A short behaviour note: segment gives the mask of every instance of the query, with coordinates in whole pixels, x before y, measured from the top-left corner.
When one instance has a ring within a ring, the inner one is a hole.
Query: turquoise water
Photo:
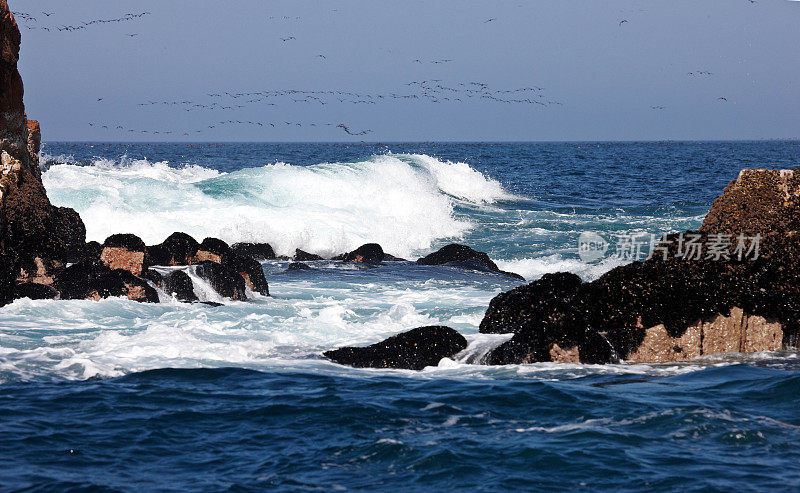
[[[491,297],[519,284],[508,277],[401,263],[370,269],[324,261],[305,271],[287,271],[288,261],[267,261],[264,267],[273,297],[213,306],[179,304],[162,293],[164,303],[148,305],[117,299],[99,301],[18,301],[0,309],[0,450],[3,489],[213,490],[286,489],[537,489],[794,490],[800,485],[800,469],[793,445],[799,438],[797,352],[713,356],[687,364],[586,366],[553,363],[490,368],[471,363],[506,336],[481,336],[476,330]],[[330,256],[376,240],[391,254],[414,259],[454,240],[488,252],[500,267],[534,280],[547,272],[572,271],[589,281],[626,260],[611,257],[589,265],[577,256],[577,236],[587,230],[605,235],[666,232],[698,227],[711,202],[742,167],[797,167],[800,145],[796,142],[714,143],[392,144],[136,144],[46,143],[43,150],[44,180],[53,203],[77,208],[86,222],[89,238],[101,241],[113,232],[134,232],[152,245],[175,231],[236,241],[267,241],[285,255],[297,248]],[[321,352],[344,344],[369,344],[404,329],[440,323],[459,329],[471,343],[466,352],[421,372],[346,369],[320,358]],[[195,289],[208,300],[215,296],[198,284]]]

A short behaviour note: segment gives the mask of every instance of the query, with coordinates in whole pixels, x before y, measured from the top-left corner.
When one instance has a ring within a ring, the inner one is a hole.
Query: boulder
[[[296,249],[295,254],[293,258],[294,261],[299,262],[315,261],[324,260],[323,257],[303,251],[299,249]]]
[[[163,279],[163,290],[168,294],[174,297],[180,301],[190,302],[199,300],[194,291],[193,282],[187,273],[183,271],[177,270],[172,272]]]
[[[309,270],[312,268],[311,267],[304,263],[300,262],[293,262],[288,265],[287,270],[288,271],[296,271]]]
[[[14,295],[15,299],[27,298],[32,300],[51,299],[56,299],[60,294],[52,286],[34,283],[22,283],[15,286]]]
[[[383,249],[379,244],[373,243],[369,243],[361,246],[355,250],[344,255],[343,261],[347,262],[368,263],[379,263],[383,261],[385,256]]]
[[[159,300],[157,291],[144,280],[133,275],[130,271],[119,269],[111,269],[103,262],[91,260],[86,260],[66,268],[57,280],[55,287],[61,294],[61,299],[84,299],[97,300],[109,297],[124,297],[136,301],[157,303]]]
[[[457,244],[450,244],[424,257],[417,260],[417,264],[422,265],[440,265],[482,272],[492,272],[507,275],[524,281],[524,278],[518,274],[509,272],[501,271],[498,267],[489,257],[486,253],[477,251],[468,246]]]
[[[227,264],[223,264],[205,260],[197,264],[196,269],[197,275],[207,281],[215,291],[224,297],[234,300],[244,301],[247,300],[245,288],[245,282],[241,275],[234,269]]]
[[[141,276],[144,270],[144,266],[146,247],[144,242],[138,237],[132,234],[116,234],[107,238],[104,243],[99,260],[112,269],[121,269],[126,270],[137,276]]]
[[[244,280],[246,285],[253,291],[261,294],[265,296],[269,296],[269,287],[261,263],[251,258],[233,254],[228,262],[241,276]]]
[[[168,237],[163,243],[153,246],[147,247],[146,265],[151,266],[159,265],[162,266],[177,266],[190,265],[199,248],[199,244],[194,238],[187,234],[180,232],[175,232]]]
[[[237,256],[248,257],[258,260],[273,260],[277,258],[271,245],[264,243],[236,243],[231,246],[231,249]]]
[[[230,258],[233,254],[233,253],[228,244],[222,240],[215,238],[205,238],[199,246],[191,262],[192,264],[207,261],[211,261],[217,263],[222,263]]]
[[[378,343],[364,347],[347,347],[325,352],[324,356],[340,364],[362,368],[390,368],[420,370],[426,367],[438,365],[442,358],[452,357],[467,348],[467,342],[464,337],[452,328],[441,326],[430,326],[417,328],[396,335]]]

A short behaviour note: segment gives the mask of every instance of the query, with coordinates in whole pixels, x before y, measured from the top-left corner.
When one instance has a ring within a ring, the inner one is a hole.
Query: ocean
[[[492,367],[475,364],[507,335],[478,335],[478,325],[491,298],[523,282],[500,274],[394,262],[375,268],[329,261],[310,262],[311,270],[287,270],[290,261],[274,260],[263,263],[271,295],[240,303],[222,299],[201,283],[195,286],[202,300],[224,302],[223,307],[180,303],[161,292],[162,304],[145,304],[119,299],[97,301],[16,301],[0,311],[0,491],[95,491],[408,490],[535,490],[796,491],[800,486],[800,362],[797,352],[711,355],[690,363],[600,366],[550,363]],[[228,241],[269,242],[279,255],[292,255],[297,248],[329,257],[377,241],[387,253],[413,260],[455,241],[488,253],[501,269],[535,280],[549,272],[570,271],[589,281],[633,259],[609,251],[599,260],[578,255],[579,234],[591,231],[610,241],[698,228],[711,203],[742,168],[792,168],[800,163],[800,141],[753,142],[220,144],[136,143],[44,143],[42,153],[43,180],[52,203],[77,209],[86,224],[88,239],[101,241],[113,233],[134,233],[152,245],[176,231]],[[438,324],[454,327],[469,339],[467,351],[422,371],[352,369],[329,362],[320,353],[345,345],[369,344],[410,328]]]

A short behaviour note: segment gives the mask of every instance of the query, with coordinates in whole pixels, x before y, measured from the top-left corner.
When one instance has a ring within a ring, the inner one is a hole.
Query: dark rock
[[[164,280],[162,275],[158,271],[151,269],[147,269],[149,270],[144,271],[141,277],[149,281],[155,285],[159,287],[163,287],[163,282]]]
[[[104,242],[102,246],[105,248],[111,247],[112,248],[121,248],[133,252],[146,252],[146,246],[143,240],[137,236],[132,234],[115,234],[108,237]]]
[[[218,307],[225,306],[223,305],[225,304],[216,302],[208,301],[197,301],[199,302],[194,302],[196,303],[206,305],[213,307]]]
[[[14,299],[28,298],[32,300],[51,299],[57,298],[59,294],[52,286],[34,283],[24,283],[15,285],[14,294]]]
[[[147,248],[146,265],[151,266],[159,265],[164,266],[177,266],[190,265],[199,248],[198,242],[188,234],[177,232],[169,236],[164,242],[159,245],[152,246]]]
[[[345,255],[343,260],[347,262],[370,263],[379,263],[383,261],[385,255],[381,246],[375,243],[369,243],[361,246],[355,250]]]
[[[340,364],[363,368],[392,368],[420,370],[428,366],[436,366],[442,358],[454,356],[467,347],[467,341],[463,336],[453,329],[442,326],[428,326],[414,329],[398,334],[383,341],[366,347],[344,347],[336,350],[324,352],[324,356]]]
[[[207,260],[218,263],[222,263],[228,260],[233,253],[228,244],[222,240],[215,238],[205,238],[199,246],[192,263],[198,263]]]
[[[76,263],[85,260],[99,260],[103,249],[103,247],[98,241],[91,241],[86,243],[71,246],[67,252],[64,259],[65,263]]]
[[[245,257],[249,257],[258,260],[273,260],[277,258],[271,245],[264,243],[237,243],[231,246],[231,250],[237,255]]]
[[[564,329],[557,326],[564,320],[562,315],[570,310],[580,287],[582,281],[577,275],[569,273],[546,274],[538,281],[515,288],[510,291],[501,293],[492,299],[480,326],[480,333],[515,333],[534,330],[538,324],[546,323],[555,324],[553,331],[557,333]]]
[[[500,270],[496,264],[492,261],[486,253],[477,251],[465,245],[454,244],[450,244],[424,257],[417,260],[417,264],[422,265],[442,265],[481,272],[494,272],[510,276],[525,281],[524,277],[517,274]]]
[[[441,265],[453,262],[458,262],[471,261],[477,264],[480,264],[493,271],[498,271],[499,269],[486,253],[477,251],[465,245],[454,244],[450,244],[416,261],[420,265]]]
[[[287,270],[288,271],[294,271],[309,270],[312,268],[311,267],[304,263],[300,262],[293,262],[288,265]]]
[[[195,295],[193,283],[191,279],[187,273],[183,271],[177,270],[169,274],[164,280],[164,286],[163,291],[181,301],[195,301],[199,298]]]
[[[145,268],[145,258],[147,248],[142,240],[138,236],[131,234],[116,234],[107,238],[104,243],[99,260],[108,266],[112,269],[121,269],[126,270],[137,276],[141,276]]]
[[[321,256],[313,254],[303,251],[299,249],[296,249],[295,254],[293,260],[300,262],[314,261],[325,260]]]
[[[245,288],[245,282],[243,278],[237,271],[227,264],[222,264],[210,261],[203,261],[197,264],[196,271],[197,275],[207,281],[215,291],[224,297],[241,301],[247,300]]]
[[[4,251],[0,249],[0,306],[10,302],[14,299],[14,287],[17,274],[17,269],[14,260]]]
[[[126,270],[117,269],[113,270],[103,263],[98,261],[87,260],[73,265],[65,269],[56,282],[55,288],[61,293],[61,299],[92,299],[97,300],[108,297],[117,296],[124,296],[132,300],[143,302],[158,302],[158,292],[144,280],[135,276]]]
[[[257,292],[265,296],[269,296],[269,287],[261,263],[251,258],[232,254],[227,262],[242,276],[247,286],[253,291]]]

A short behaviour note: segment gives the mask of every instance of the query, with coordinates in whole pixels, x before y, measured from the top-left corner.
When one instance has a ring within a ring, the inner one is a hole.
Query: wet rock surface
[[[315,261],[324,260],[321,256],[314,254],[309,253],[299,249],[295,249],[295,254],[293,258],[294,261],[301,262]]]
[[[207,281],[216,292],[221,296],[234,300],[243,301],[247,300],[245,285],[245,281],[239,273],[228,265],[205,260],[197,264],[196,269],[197,275]]]
[[[595,281],[582,284],[569,274],[545,276],[540,280],[499,295],[492,301],[481,324],[481,333],[513,332],[514,337],[490,353],[488,359],[491,364],[553,361],[554,348],[573,348],[580,362],[612,362],[619,358],[637,362],[659,362],[687,360],[701,355],[727,351],[748,352],[766,351],[797,346],[800,328],[800,241],[796,233],[800,214],[797,198],[800,193],[794,171],[744,170],[715,202],[699,232],[693,232],[704,246],[695,257],[680,256],[680,235],[670,235],[660,244],[662,252],[645,262],[638,262],[613,269]],[[766,240],[758,257],[740,258],[734,255],[719,258],[706,246],[715,238],[736,239],[739,235],[761,236]]]
[[[80,299],[97,300],[109,297],[124,297],[136,301],[157,303],[159,300],[157,291],[144,280],[134,275],[130,271],[119,269],[111,269],[105,264],[99,261],[91,260],[86,260],[66,268],[57,281],[55,286],[61,295],[61,299]]]
[[[276,256],[272,246],[266,243],[236,243],[231,246],[231,250],[237,255],[252,258],[256,260],[272,260],[276,259]]]
[[[182,271],[178,270],[171,273],[163,279],[163,291],[181,301],[189,302],[198,300],[198,298],[194,291],[193,283],[189,275]]]
[[[490,272],[504,274],[522,280],[526,280],[518,274],[509,272],[501,271],[496,264],[486,253],[477,251],[466,245],[454,244],[450,244],[424,257],[417,260],[417,265],[439,265],[481,272]]]
[[[103,244],[99,260],[112,269],[121,269],[126,270],[137,276],[141,276],[145,268],[145,260],[146,248],[145,244],[139,237],[132,234],[116,234],[107,238]]]
[[[362,368],[390,368],[420,370],[428,366],[436,366],[442,358],[454,356],[467,347],[467,342],[464,337],[452,328],[441,326],[429,326],[414,329],[396,335],[378,343],[364,347],[344,347],[336,350],[325,352],[324,356],[340,364]]]

